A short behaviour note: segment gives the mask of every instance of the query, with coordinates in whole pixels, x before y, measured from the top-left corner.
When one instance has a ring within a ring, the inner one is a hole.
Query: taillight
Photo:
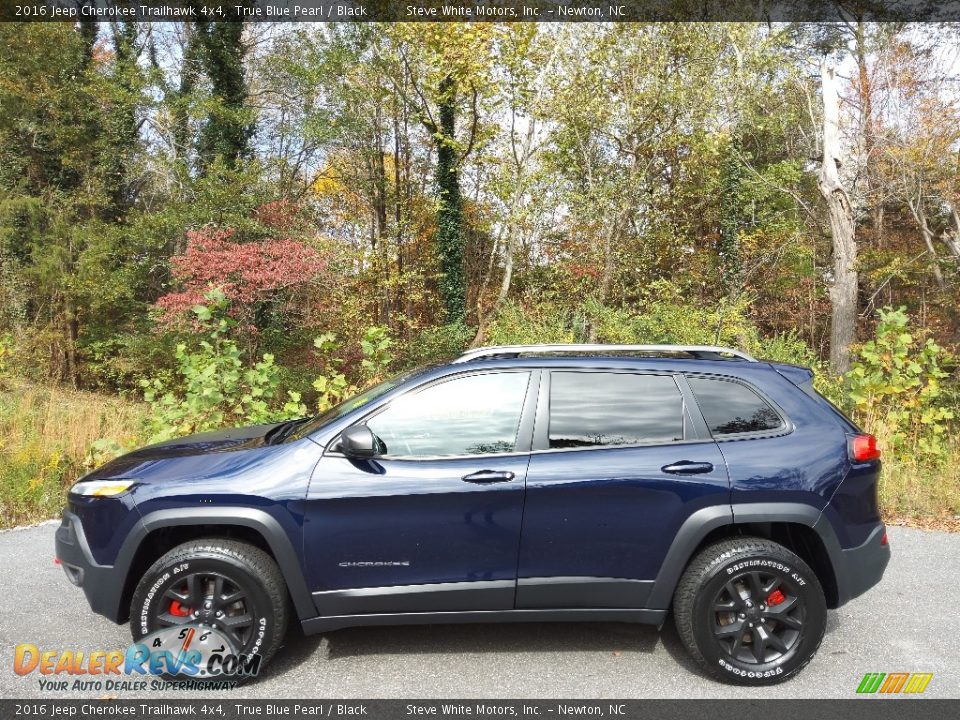
[[[888,536],[886,530],[885,530],[881,538],[880,544],[883,546],[887,546],[889,543]]]
[[[877,446],[876,438],[870,434],[860,434],[851,437],[849,445],[850,459],[855,462],[865,462],[880,459],[881,453]]]

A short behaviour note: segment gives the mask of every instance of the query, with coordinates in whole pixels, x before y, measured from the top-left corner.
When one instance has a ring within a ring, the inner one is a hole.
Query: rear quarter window
[[[731,380],[696,377],[688,377],[688,382],[695,396],[702,414],[713,436],[734,435],[775,431],[784,428],[785,424],[778,412],[755,392],[745,385]]]

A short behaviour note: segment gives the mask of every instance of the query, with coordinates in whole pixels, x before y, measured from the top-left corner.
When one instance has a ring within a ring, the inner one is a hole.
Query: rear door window
[[[711,433],[716,436],[775,431],[784,427],[784,421],[772,407],[751,389],[738,382],[727,380],[697,377],[688,377],[687,379]]]
[[[550,395],[549,448],[554,449],[579,448],[673,442],[683,440],[683,398],[672,376],[623,373],[582,372],[560,372],[551,373]]]

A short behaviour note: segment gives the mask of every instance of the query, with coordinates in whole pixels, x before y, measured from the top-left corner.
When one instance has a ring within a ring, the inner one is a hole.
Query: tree
[[[826,54],[821,61],[821,85],[823,108],[822,137],[822,154],[818,186],[827,207],[833,247],[833,276],[830,291],[832,312],[831,325],[830,363],[835,372],[844,373],[850,368],[850,347],[856,340],[858,288],[857,252],[853,211],[849,195],[840,178],[840,171],[844,154],[840,142],[840,100],[835,68]]]
[[[245,76],[244,60],[247,50],[243,40],[244,25],[236,13],[236,7],[248,5],[247,1],[232,5],[226,12],[235,14],[232,19],[220,21],[196,20],[196,39],[201,49],[202,64],[211,85],[212,102],[206,123],[202,130],[198,149],[202,167],[207,167],[219,158],[230,168],[250,154],[248,144],[253,132],[253,123],[250,116],[250,110],[246,103],[248,94]]]
[[[435,179],[437,198],[437,255],[441,272],[439,284],[447,324],[462,323],[466,316],[467,289],[464,262],[465,232],[460,172],[462,165],[477,145],[482,97],[490,89],[486,77],[494,33],[502,31],[488,24],[448,25],[429,23],[413,23],[394,26],[390,35],[402,60],[402,73],[392,78],[395,88],[415,110],[416,115],[429,134],[436,154]],[[465,133],[458,132],[458,117],[466,115]]]

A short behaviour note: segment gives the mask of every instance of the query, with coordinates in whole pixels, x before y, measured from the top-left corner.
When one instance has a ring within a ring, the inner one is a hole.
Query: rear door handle
[[[684,460],[663,466],[661,470],[665,473],[684,475],[702,474],[712,472],[714,468],[713,464],[706,462],[698,462]]]
[[[506,482],[512,481],[515,477],[514,473],[510,471],[481,470],[461,477],[463,481],[478,484],[488,484]]]

